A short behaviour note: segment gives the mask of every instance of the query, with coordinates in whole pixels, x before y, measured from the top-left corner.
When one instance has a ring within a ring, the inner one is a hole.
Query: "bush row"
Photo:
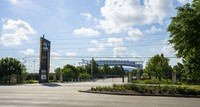
[[[161,81],[160,81],[157,79],[153,79],[149,80],[150,79],[146,80],[133,80],[132,83],[136,83],[145,84],[170,84],[173,82],[169,79],[161,79]]]
[[[101,91],[118,92],[135,92],[142,93],[159,94],[174,94],[191,95],[200,95],[200,86],[189,86],[183,85],[185,86],[175,85],[156,85],[140,84],[130,83],[132,84],[117,85],[102,87],[94,87],[90,89],[93,91]]]
[[[26,80],[25,83],[39,83],[39,81],[37,80]]]

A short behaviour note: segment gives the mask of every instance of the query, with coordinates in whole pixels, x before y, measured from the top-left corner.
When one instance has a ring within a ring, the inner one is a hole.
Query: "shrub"
[[[144,84],[146,83],[142,80],[133,80],[132,83],[137,83]]]
[[[143,74],[142,77],[142,79],[147,79],[148,78],[148,74]]]
[[[39,83],[39,81],[37,80],[27,80],[26,83]]]
[[[119,92],[123,92],[127,91],[132,92],[130,91],[135,92],[144,93],[163,94],[175,94],[192,95],[200,95],[200,86],[190,86],[186,85],[188,86],[172,85],[159,85],[153,84],[155,85],[151,84],[153,85],[141,84],[132,83],[130,84],[117,85],[115,84],[112,86],[101,87],[91,88],[92,91],[102,91]]]
[[[164,84],[171,84],[173,82],[169,79],[161,79],[161,83]]]
[[[148,79],[146,80],[135,80],[131,82],[133,83],[146,84],[170,84],[173,82],[169,79],[163,79],[160,81],[157,79]]]
[[[160,81],[157,79],[152,79],[150,80],[144,80],[144,83],[147,84],[160,84]]]

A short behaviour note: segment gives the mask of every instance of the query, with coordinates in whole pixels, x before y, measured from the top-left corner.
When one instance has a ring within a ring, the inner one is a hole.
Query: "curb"
[[[200,98],[200,95],[183,95],[177,94],[179,95],[165,94],[155,94],[141,93],[130,93],[116,92],[112,92],[98,91],[92,91],[88,90],[84,91],[83,90],[79,90],[78,92],[89,93],[101,94],[114,95],[118,95],[133,96],[149,96],[164,97],[179,97],[194,98]]]

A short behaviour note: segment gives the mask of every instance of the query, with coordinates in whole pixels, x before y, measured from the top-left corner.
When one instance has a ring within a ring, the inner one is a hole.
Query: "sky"
[[[168,43],[170,33],[166,30],[171,21],[171,17],[176,16],[177,12],[175,8],[191,2],[190,0],[0,0],[0,58],[8,57],[12,57],[16,58],[26,65],[28,72],[34,72],[39,70],[39,49],[40,37],[43,36],[51,42],[51,73],[56,67],[61,67],[66,64],[70,64],[74,65],[82,59],[87,59],[89,60],[93,57],[97,59],[103,59],[140,61],[144,61],[144,66],[148,59],[154,55],[163,53],[166,57],[170,57],[170,65],[174,65],[182,59],[173,58],[176,52],[173,49],[173,45]]]

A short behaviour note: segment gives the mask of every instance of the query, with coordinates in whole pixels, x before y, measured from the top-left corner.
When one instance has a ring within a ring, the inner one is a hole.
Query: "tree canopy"
[[[200,1],[198,0],[193,0],[191,5],[189,3],[183,6],[179,7],[177,7],[178,12],[176,16],[172,18],[170,25],[169,25],[167,30],[168,32],[169,30],[171,39],[169,41],[173,46],[175,50],[177,53],[177,57],[182,58],[185,70],[188,72],[189,79],[195,83],[200,84],[200,44],[199,46],[200,40]]]
[[[26,71],[25,65],[23,64],[18,60],[14,58],[10,57],[8,57],[0,59],[0,78],[1,80],[5,80],[5,78],[9,80],[9,84],[10,82],[12,74],[13,75],[22,76],[22,73]],[[17,78],[17,82],[18,80],[20,78]],[[22,79],[21,77],[20,81]]]
[[[164,56],[163,54],[159,55],[158,54],[156,55],[149,59],[149,60],[146,65],[145,70],[149,75],[151,79],[151,76],[153,76],[159,79],[160,81],[161,79],[162,78],[167,78],[167,79],[171,78],[172,69],[168,62],[169,62],[169,59],[164,57]]]

